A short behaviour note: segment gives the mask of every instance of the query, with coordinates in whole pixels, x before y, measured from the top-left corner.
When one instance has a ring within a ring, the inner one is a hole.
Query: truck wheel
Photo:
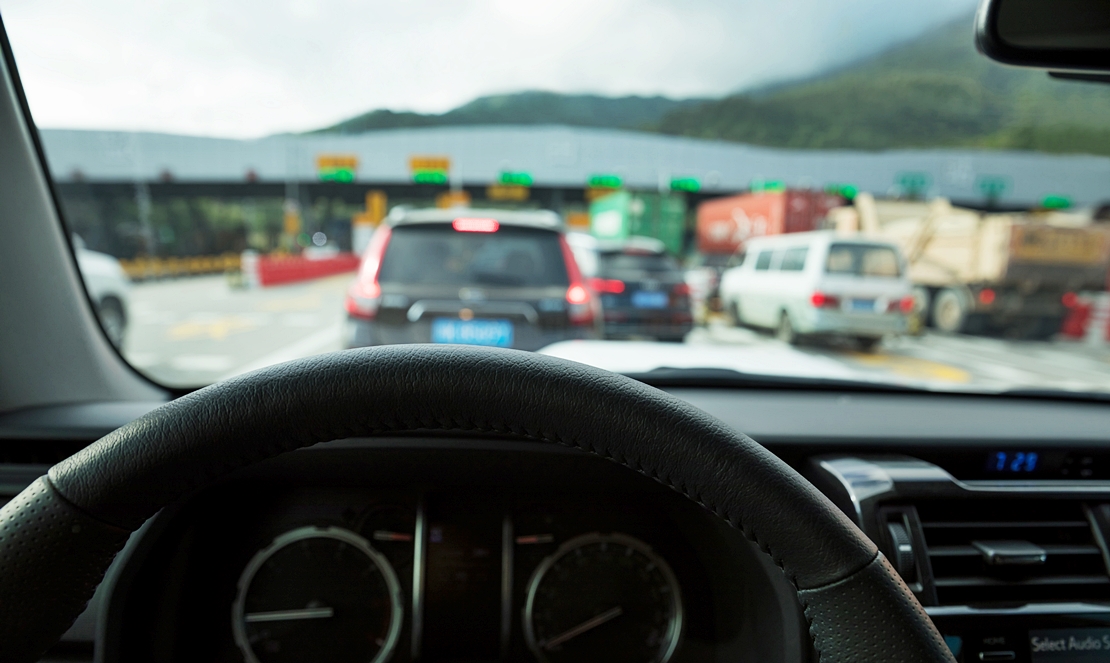
[[[925,328],[935,325],[932,318],[933,299],[933,295],[928,288],[921,286],[913,287],[914,308],[910,316],[910,333],[919,334],[923,332]]]
[[[776,338],[781,341],[791,345],[796,345],[798,342],[798,336],[794,330],[793,326],[788,313],[784,311],[781,315],[780,320],[775,333]]]
[[[958,333],[964,331],[965,324],[969,313],[968,308],[960,292],[951,288],[945,288],[938,293],[933,304],[933,319],[935,327],[941,331],[949,333]]]

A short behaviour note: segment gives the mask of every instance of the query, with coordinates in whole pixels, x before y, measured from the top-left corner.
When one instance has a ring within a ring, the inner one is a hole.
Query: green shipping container
[[[590,206],[591,233],[600,240],[623,240],[635,236],[650,237],[662,241],[670,253],[677,256],[682,252],[686,220],[686,204],[684,196],[677,194],[635,194],[625,191],[620,191],[594,201]]]

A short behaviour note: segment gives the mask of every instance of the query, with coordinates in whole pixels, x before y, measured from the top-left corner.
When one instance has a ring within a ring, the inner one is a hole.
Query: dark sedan
[[[603,332],[606,338],[639,338],[646,337],[664,341],[681,342],[693,326],[693,320],[689,286],[685,283],[683,271],[675,260],[664,252],[662,244],[645,240],[633,240],[619,245],[599,247],[596,275],[589,280],[592,289],[600,296],[603,312]]]

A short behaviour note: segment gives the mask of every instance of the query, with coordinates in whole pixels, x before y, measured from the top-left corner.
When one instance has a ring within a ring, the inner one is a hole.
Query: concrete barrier
[[[252,287],[265,287],[310,280],[357,270],[360,262],[359,257],[352,253],[339,253],[331,256],[314,258],[305,256],[279,255],[262,256],[245,252],[241,260],[243,276],[246,284]]]

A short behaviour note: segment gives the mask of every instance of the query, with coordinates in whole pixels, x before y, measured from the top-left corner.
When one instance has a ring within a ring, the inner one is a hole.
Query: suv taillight
[[[565,297],[568,305],[568,317],[570,324],[578,326],[590,326],[594,325],[599,313],[598,309],[599,301],[585,285],[572,251],[566,241],[565,237],[560,235],[559,240],[565,263],[569,284]]]
[[[375,317],[381,302],[381,289],[378,279],[384,254],[388,245],[391,232],[390,227],[383,225],[375,232],[366,250],[358,274],[348,290],[345,305],[348,316],[369,320]]]
[[[820,292],[814,292],[810,299],[811,304],[817,308],[840,308],[840,298],[836,296],[830,295]]]

